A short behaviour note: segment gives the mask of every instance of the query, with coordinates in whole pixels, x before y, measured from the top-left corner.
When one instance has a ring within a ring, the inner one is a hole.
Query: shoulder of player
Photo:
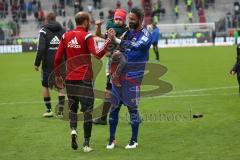
[[[73,30],[65,32],[62,36],[63,39],[65,39],[65,37],[70,37],[74,36],[78,38],[79,37],[80,37],[80,36],[75,34],[76,31]],[[91,34],[93,33],[86,32],[82,32],[84,33],[80,35],[82,36],[81,37],[84,37],[85,41],[86,40],[94,35]]]
[[[41,33],[45,35],[47,34],[47,29],[44,27],[42,27],[39,31],[40,35]]]
[[[62,36],[63,40],[65,37],[68,37],[74,34],[74,30],[66,31],[65,29]]]
[[[88,32],[87,31],[84,35],[84,39],[86,40],[90,38],[91,37],[93,37],[93,34]]]
[[[151,35],[149,31],[150,30],[148,30],[145,28],[144,27],[141,31],[143,36],[149,37]]]

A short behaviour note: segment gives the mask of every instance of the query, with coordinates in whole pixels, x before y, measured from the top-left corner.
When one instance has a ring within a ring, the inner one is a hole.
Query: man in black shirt
[[[51,99],[50,95],[49,88],[52,88],[55,84],[54,78],[52,78],[50,76],[53,70],[53,66],[56,52],[57,51],[60,40],[65,31],[61,26],[56,20],[56,15],[53,13],[48,13],[45,18],[45,19],[44,25],[39,32],[39,40],[37,50],[37,54],[35,60],[34,66],[36,71],[40,70],[39,69],[40,63],[42,67],[41,75],[41,79],[43,88],[43,92],[44,102],[46,106],[47,110],[43,115],[45,117],[53,117],[53,114],[51,104]],[[65,98],[64,94],[59,89],[59,93],[58,116],[62,116]]]

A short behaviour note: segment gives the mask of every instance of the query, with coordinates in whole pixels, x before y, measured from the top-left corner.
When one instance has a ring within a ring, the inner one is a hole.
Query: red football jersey
[[[66,62],[66,80],[92,80],[93,76],[91,57],[91,53],[92,54],[98,59],[102,58],[107,51],[107,47],[110,42],[110,39],[107,39],[102,47],[99,49],[96,44],[91,33],[87,32],[84,28],[80,27],[77,27],[76,29],[68,32],[63,35],[60,42],[55,58],[54,67],[56,74],[59,74],[59,69],[63,59],[65,56]]]

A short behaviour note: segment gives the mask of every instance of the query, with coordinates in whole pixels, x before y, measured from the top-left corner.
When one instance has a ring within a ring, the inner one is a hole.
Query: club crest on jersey
[[[131,42],[136,42],[138,40],[136,38],[132,38]]]
[[[82,47],[78,44],[77,39],[76,37],[74,38],[69,42],[68,43],[68,48],[80,48]]]

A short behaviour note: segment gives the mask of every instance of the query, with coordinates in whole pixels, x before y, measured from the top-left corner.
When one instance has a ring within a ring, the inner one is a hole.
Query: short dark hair
[[[130,12],[136,14],[137,17],[141,20],[143,20],[144,17],[144,13],[141,9],[137,7],[133,7]]]
[[[56,21],[56,15],[52,12],[48,13],[45,17],[45,18],[47,21],[48,22],[52,21]]]
[[[78,12],[75,17],[76,26],[77,25],[82,25],[86,19],[87,20],[89,21],[90,19],[90,17],[88,13],[84,12]]]

